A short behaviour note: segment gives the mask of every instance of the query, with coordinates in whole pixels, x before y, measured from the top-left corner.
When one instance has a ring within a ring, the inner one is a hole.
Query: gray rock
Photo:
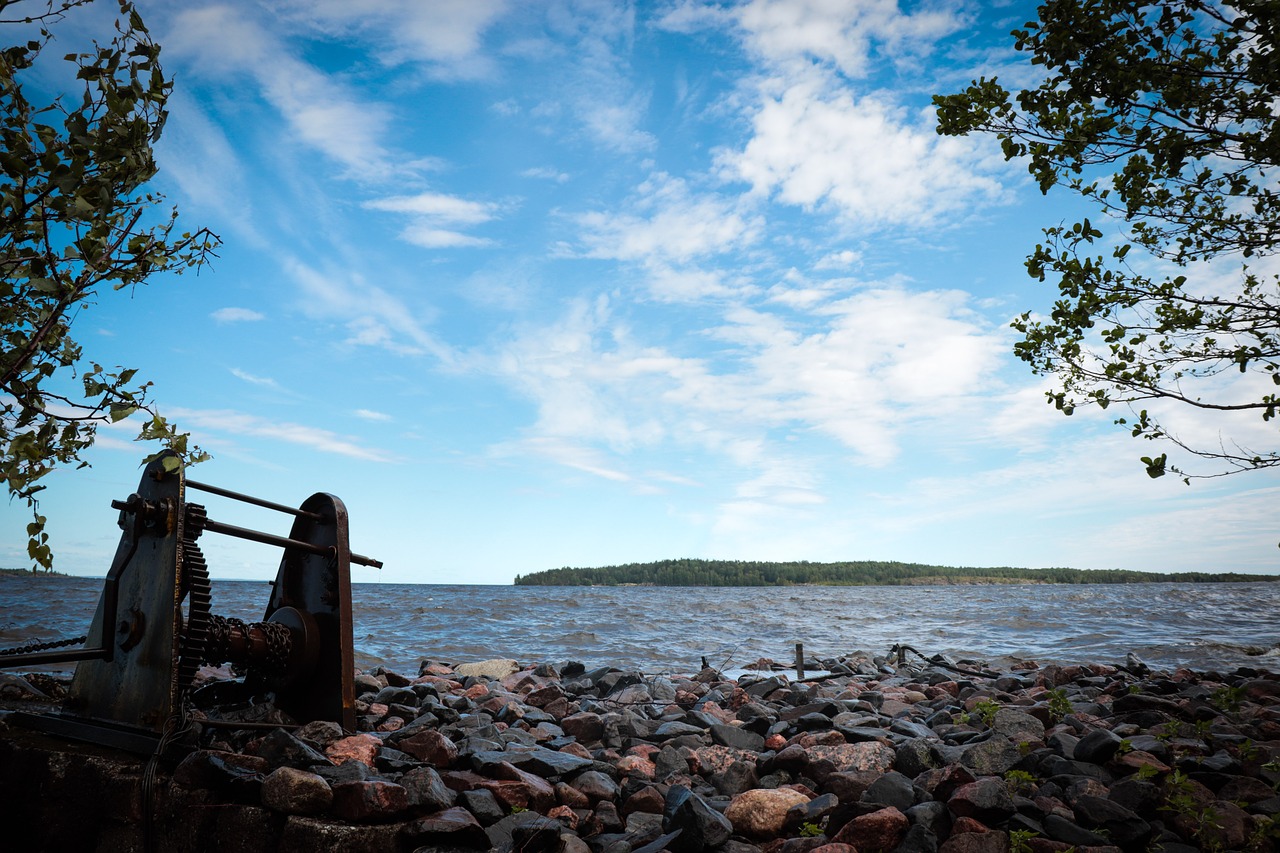
[[[760,735],[738,726],[717,724],[710,727],[710,732],[713,742],[719,745],[756,752],[763,751],[765,739]]]
[[[1104,764],[1114,756],[1121,745],[1122,739],[1109,729],[1095,728],[1087,733],[1077,742],[1072,753],[1072,758],[1077,761],[1087,762],[1093,764]]]
[[[732,825],[724,815],[714,809],[700,796],[683,785],[673,785],[668,791],[664,805],[663,830],[668,833],[679,830],[681,834],[670,842],[669,849],[674,853],[700,853],[705,849],[718,846],[727,841],[732,833]]]
[[[1011,741],[1001,736],[994,736],[990,739],[966,747],[960,763],[974,771],[976,776],[1002,776],[1015,766],[1022,758],[1022,752]]]
[[[918,802],[919,794],[913,785],[911,778],[897,771],[890,771],[874,781],[862,795],[861,802],[881,804],[894,807],[904,813]]]
[[[1077,818],[1085,828],[1100,830],[1117,845],[1125,849],[1144,849],[1153,832],[1151,825],[1132,811],[1111,800],[1096,796],[1086,795],[1078,798],[1072,805]]]

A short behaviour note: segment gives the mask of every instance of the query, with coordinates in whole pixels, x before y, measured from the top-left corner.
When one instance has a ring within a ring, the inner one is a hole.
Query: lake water
[[[724,670],[766,657],[789,663],[796,642],[804,642],[807,657],[832,657],[858,652],[885,654],[894,643],[908,644],[928,656],[939,653],[1005,665],[1017,659],[1064,663],[1117,663],[1132,651],[1153,667],[1231,670],[1242,665],[1280,671],[1280,583],[1203,584],[708,588],[599,587],[595,588],[368,584],[353,584],[353,630],[357,664],[365,669],[381,663],[412,676],[423,658],[452,662],[511,656],[523,663],[580,660],[590,667],[608,665],[650,672],[696,672],[703,657]],[[0,649],[86,633],[100,592],[99,578],[42,579],[0,576]],[[270,591],[265,581],[213,581],[213,613],[249,620],[260,618]]]

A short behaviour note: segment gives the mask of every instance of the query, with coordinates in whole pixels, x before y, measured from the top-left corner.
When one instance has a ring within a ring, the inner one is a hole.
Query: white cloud
[[[407,242],[424,248],[433,249],[479,247],[492,245],[493,241],[487,238],[482,238],[447,229],[442,229],[423,224],[409,226],[401,232],[400,237]]]
[[[378,411],[361,408],[354,410],[354,414],[361,419],[378,422],[388,422],[393,420],[391,415]]]
[[[429,354],[446,364],[454,362],[453,350],[426,330],[413,309],[401,299],[385,290],[364,280],[358,272],[348,269],[318,269],[292,256],[282,256],[279,261],[287,274],[295,280],[301,291],[300,307],[308,314],[330,320],[338,317],[345,322],[350,334],[347,344],[381,347],[397,353],[410,355]]]
[[[474,79],[490,75],[494,70],[490,59],[482,51],[483,34],[506,14],[511,4],[506,0],[432,0],[426,3],[404,3],[399,0],[294,0],[283,5],[294,18],[331,36],[363,39],[384,63],[422,63],[433,77],[445,79]]]
[[[996,377],[1005,356],[1004,330],[994,330],[968,309],[966,294],[954,292],[917,293],[885,288],[864,290],[790,320],[750,308],[727,308],[726,322],[712,331],[729,349],[715,359],[682,355],[637,341],[626,324],[612,318],[607,301],[579,302],[553,326],[525,329],[487,369],[504,377],[514,390],[536,402],[539,414],[527,437],[608,450],[622,459],[642,448],[684,446],[711,452],[742,468],[771,472],[754,476],[741,496],[800,506],[822,501],[816,477],[797,477],[798,466],[777,442],[782,435],[824,434],[871,467],[885,465],[898,455],[902,434],[940,431],[945,443],[981,445],[992,440],[988,420],[997,416],[1005,391]],[[1016,447],[1019,436],[1010,430],[999,438],[1004,446]],[[770,469],[770,458],[788,459],[784,468]]]
[[[226,434],[268,439],[304,446],[315,450],[368,462],[391,462],[393,456],[385,451],[360,445],[357,441],[324,429],[288,422],[280,422],[233,410],[210,410],[172,409],[165,412],[186,429],[216,434]]]
[[[408,215],[412,222],[400,234],[401,240],[430,249],[487,246],[493,243],[490,239],[468,235],[447,226],[465,226],[482,224],[496,217],[498,205],[473,201],[437,193],[426,192],[410,196],[395,196],[364,202],[364,208]]]
[[[350,175],[360,178],[386,177],[401,170],[382,142],[389,116],[385,106],[362,99],[339,79],[298,58],[287,44],[239,9],[224,5],[212,5],[179,13],[165,39],[165,50],[194,62],[194,68],[218,76],[252,75],[264,99],[280,112],[298,142],[316,149],[342,165]]]
[[[426,192],[411,196],[396,196],[379,199],[363,203],[363,207],[370,209],[409,214],[447,222],[463,224],[477,224],[489,221],[494,217],[495,205],[471,201],[453,196],[435,193]]]
[[[578,220],[583,229],[582,239],[590,257],[658,263],[663,261],[682,262],[747,246],[759,238],[763,230],[763,220],[733,199],[708,194],[695,195],[682,180],[658,173],[639,186],[628,213],[593,212],[581,215]]]
[[[848,91],[828,91],[819,77],[789,85],[777,96],[765,95],[753,119],[753,138],[740,150],[721,150],[717,158],[724,179],[749,182],[754,193],[809,210],[825,208],[856,227],[876,228],[888,225],[928,225],[938,223],[944,215],[965,211],[975,201],[994,201],[1004,193],[1000,183],[980,173],[975,146],[967,140],[936,136],[928,112],[912,114],[871,97],[858,98]]]
[[[933,41],[957,29],[962,21],[956,13],[942,6],[909,14],[901,13],[897,0],[753,0],[738,9],[738,20],[747,35],[748,45],[771,63],[810,62],[831,63],[848,77],[857,78],[868,73],[874,46],[881,46],[890,56],[904,51],[913,53],[926,50]]]
[[[558,183],[564,183],[571,179],[569,174],[550,167],[538,167],[524,170],[520,174],[525,177],[548,180]]]
[[[230,371],[234,376],[248,383],[270,388],[277,389],[280,387],[278,382],[272,378],[256,376],[238,368],[232,368]]]
[[[265,320],[265,315],[255,310],[237,307],[225,307],[214,311],[210,315],[218,324],[241,322],[253,322]]]

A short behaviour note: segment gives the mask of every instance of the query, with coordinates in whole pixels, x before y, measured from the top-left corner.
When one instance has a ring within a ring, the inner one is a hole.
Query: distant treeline
[[[618,585],[689,586],[780,586],[804,584],[823,585],[882,585],[1004,583],[1102,584],[1168,582],[1233,582],[1280,581],[1280,576],[1227,573],[1180,572],[1166,574],[1115,569],[1087,570],[1064,568],[1029,569],[1008,567],[988,568],[949,567],[895,562],[861,561],[831,563],[735,561],[680,559],[593,568],[558,568],[515,577],[515,585],[569,586]]]

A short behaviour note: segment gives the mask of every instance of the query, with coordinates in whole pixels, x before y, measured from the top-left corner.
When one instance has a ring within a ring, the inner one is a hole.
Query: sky
[[[466,0],[402,3],[389,0],[138,0],[176,86],[152,187],[178,208],[183,228],[210,227],[224,242],[210,268],[99,297],[72,326],[93,361],[140,368],[160,409],[214,457],[187,472],[191,478],[295,507],[315,491],[336,494],[349,510],[353,550],[384,561],[382,570],[353,566],[354,582],[505,584],[536,570],[689,557],[760,560],[890,560],[948,565],[1280,573],[1277,476],[1263,472],[1197,482],[1147,478],[1138,457],[1167,450],[1130,437],[1109,412],[1082,409],[1067,419],[1044,401],[1051,384],[1014,357],[1011,318],[1051,307],[1054,287],[1028,278],[1022,262],[1046,228],[1091,212],[1067,192],[1042,195],[1019,162],[1005,163],[995,139],[938,137],[930,99],[984,75],[1018,87],[1036,79],[1007,34],[1034,15],[1034,3],[793,0],[622,2]],[[56,472],[41,500],[59,571],[104,576],[120,536],[110,502],[134,492],[149,446],[133,443],[137,422],[101,429],[87,469]],[[280,558],[275,548],[206,534],[201,541],[214,578],[273,578]],[[1262,423],[1172,412],[1178,434],[1199,441],[1275,441]],[[114,4],[100,2],[57,25],[57,56],[107,36]],[[213,519],[285,535],[286,516],[193,492]],[[25,566],[25,504],[0,505],[0,566]],[[1119,239],[1120,223],[1101,222],[1108,239]]]

